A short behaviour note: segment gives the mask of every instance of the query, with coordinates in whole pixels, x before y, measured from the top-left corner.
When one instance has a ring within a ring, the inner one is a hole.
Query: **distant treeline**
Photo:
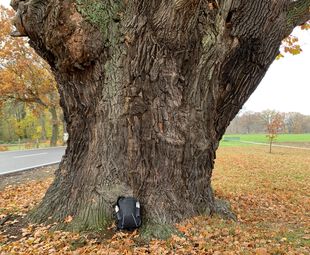
[[[238,115],[236,117],[230,124],[225,134],[238,134],[261,133],[266,133],[266,129],[268,124],[272,118],[273,115],[278,114],[282,115],[284,125],[280,133],[287,133],[291,134],[302,133],[310,133],[310,116],[301,114],[297,112],[281,113],[274,111],[270,110],[266,110],[261,112],[252,112],[248,111]]]

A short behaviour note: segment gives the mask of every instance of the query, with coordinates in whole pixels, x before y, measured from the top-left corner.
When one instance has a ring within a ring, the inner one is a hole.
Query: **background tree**
[[[1,12],[0,17],[0,99],[2,103],[10,101],[11,103],[18,102],[22,102],[31,105],[37,105],[37,107],[29,107],[33,109],[35,115],[43,115],[44,109],[47,108],[51,114],[52,120],[52,134],[50,142],[50,146],[55,146],[57,142],[59,130],[59,122],[58,118],[59,106],[59,96],[56,87],[56,83],[48,65],[42,58],[37,55],[24,39],[20,38],[13,39],[10,35],[10,31],[12,30],[11,20],[13,16],[13,12],[1,6],[0,7]],[[40,117],[44,120],[44,115]]]
[[[100,227],[111,215],[111,206],[119,195],[133,195],[139,198],[144,206],[144,217],[157,222],[171,223],[203,212],[212,213],[218,210],[211,186],[211,179],[216,149],[228,125],[255,89],[278,54],[281,41],[290,34],[295,26],[305,23],[309,18],[309,0],[258,1],[234,0],[209,1],[189,0],[166,1],[162,0],[103,1],[25,1],[14,1],[13,6],[17,13],[15,24],[18,30],[14,34],[29,37],[29,43],[50,65],[55,75],[69,135],[68,145],[54,182],[47,192],[41,204],[31,215],[32,219],[40,222],[53,221],[62,221],[69,215],[73,216],[72,225],[83,228]]]
[[[310,131],[309,127],[310,125],[310,116],[306,116],[300,113],[294,112],[290,112],[285,115],[285,125],[288,133],[296,133],[294,134],[301,133],[309,133]]]
[[[279,133],[279,132],[283,131],[284,125],[284,115],[279,113],[279,112],[268,110],[267,110],[262,113],[262,116],[266,124],[266,129],[267,133],[266,137],[268,138],[269,144],[269,151],[271,154],[272,150],[272,144],[277,137]]]
[[[267,110],[262,112],[245,112],[236,116],[227,129],[225,134],[236,134],[259,133],[266,133],[266,126],[268,122],[268,117],[266,121],[264,114],[265,115],[271,110]],[[281,132],[286,133],[292,134],[310,133],[310,116],[304,115],[300,113],[294,112],[287,113],[279,113],[284,116],[284,126]],[[274,110],[270,112],[275,112]]]
[[[50,112],[46,109],[42,107],[38,108],[37,104],[30,104],[18,101],[12,100],[6,100],[0,109],[0,144],[6,144],[0,148],[4,149],[15,148],[18,142],[20,150],[26,146],[30,148],[36,145],[38,146],[38,142],[40,142],[40,146],[44,146],[47,145],[47,138],[49,141],[52,136],[52,120]],[[59,128],[60,134],[63,130],[62,124]],[[61,115],[58,109],[57,115]],[[50,144],[50,140],[48,143]]]
[[[240,116],[240,124],[244,130],[243,133],[248,133],[246,134],[253,133],[257,133],[261,131],[261,132],[265,131],[263,129],[264,127],[262,119],[260,113],[250,112],[246,112]]]

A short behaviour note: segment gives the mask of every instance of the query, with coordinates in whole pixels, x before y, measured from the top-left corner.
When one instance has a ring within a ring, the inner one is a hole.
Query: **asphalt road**
[[[29,169],[43,166],[48,165],[59,163],[61,159],[65,152],[65,147],[57,147],[55,148],[38,149],[32,150],[14,151],[0,152],[0,175]]]

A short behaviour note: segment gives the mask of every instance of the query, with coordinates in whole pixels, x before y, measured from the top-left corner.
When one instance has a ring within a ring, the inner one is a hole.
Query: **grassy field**
[[[0,232],[0,254],[216,254],[256,254],[260,255],[275,254],[310,254],[310,198],[309,194],[310,186],[310,152],[306,151],[284,148],[278,148],[272,155],[266,152],[265,147],[258,146],[246,147],[223,147],[218,150],[216,162],[212,180],[216,196],[229,201],[238,217],[238,223],[216,217],[211,218],[203,216],[187,220],[176,226],[179,231],[167,240],[154,239],[147,243],[141,241],[139,232],[129,233],[118,232],[111,238],[99,240],[92,235],[63,232],[59,231],[50,232],[49,227],[33,226],[24,227],[22,231],[22,238],[9,243],[10,237]],[[24,214],[38,203],[52,180],[52,178],[44,181],[37,181],[17,186],[10,186],[0,192],[0,219],[11,213]]]
[[[10,145],[12,144],[6,144],[4,145],[0,144],[0,152],[3,151],[9,151],[26,150],[33,149],[46,148],[50,148],[50,144],[48,143],[40,143],[37,145],[34,143],[30,143],[32,144],[19,144],[21,145],[16,144]],[[59,142],[57,146],[62,146],[61,142],[60,144]]]
[[[26,146],[25,144],[17,145],[13,145],[7,146],[7,147],[9,151],[24,150],[30,149],[43,148],[48,148],[49,146],[49,144],[45,143],[40,143],[38,146],[38,147],[34,144],[30,146]]]
[[[243,141],[253,142],[264,143],[268,143],[268,138],[267,140],[266,134],[237,134],[233,135],[224,135],[224,136],[221,142],[221,146],[248,146],[251,144],[245,144],[241,142]],[[306,145],[307,148],[310,141],[310,133],[308,134],[279,134],[275,141],[276,144],[298,145],[302,146]]]

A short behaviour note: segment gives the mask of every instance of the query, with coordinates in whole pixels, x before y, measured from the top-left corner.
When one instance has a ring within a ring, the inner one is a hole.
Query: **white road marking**
[[[66,146],[56,146],[58,147],[54,147],[38,148],[32,149],[16,150],[2,151],[1,150],[0,155],[8,153],[24,152],[30,151],[34,151],[47,150],[51,150],[61,148],[66,148]]]
[[[41,155],[45,155],[49,153],[46,152],[44,153],[40,153],[27,155],[15,156],[12,158],[20,158],[29,157]]]
[[[52,165],[60,163],[60,159],[59,161],[57,161],[46,163],[33,166],[22,168],[6,172],[4,172],[0,173],[0,176],[6,174],[8,174],[21,171],[34,169],[35,168],[43,167],[44,166]]]

